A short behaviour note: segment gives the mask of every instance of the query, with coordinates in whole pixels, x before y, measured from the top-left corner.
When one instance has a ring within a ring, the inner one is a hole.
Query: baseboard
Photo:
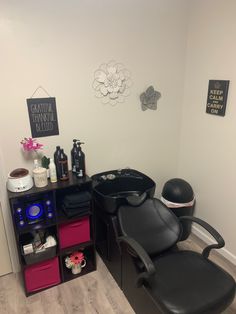
[[[199,238],[203,241],[208,244],[212,244],[215,243],[213,239],[211,238],[196,226],[193,225],[192,228],[192,232]],[[225,248],[221,248],[223,249],[217,250],[217,251],[219,254],[223,256],[233,264],[236,265],[236,256],[229,251]]]

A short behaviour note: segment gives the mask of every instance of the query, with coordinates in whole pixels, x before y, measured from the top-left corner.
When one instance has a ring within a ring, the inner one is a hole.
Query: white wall
[[[0,147],[2,151],[2,179],[1,188],[4,192],[7,172],[18,167],[32,168],[32,161],[25,158],[22,154],[20,146],[21,138],[31,136],[26,101],[38,86],[42,85],[51,95],[56,96],[60,135],[39,139],[45,146],[44,153],[51,157],[57,144],[62,145],[68,155],[75,137],[83,140],[86,144],[84,148],[86,155],[87,170],[89,175],[105,170],[129,166],[149,174],[157,183],[158,194],[164,182],[177,174],[177,155],[179,144],[179,139],[186,43],[186,0],[153,0],[143,1],[139,0],[117,1],[105,0],[33,1],[27,0],[19,1],[15,0],[0,4],[0,34],[1,50],[0,67],[1,71],[0,80],[1,91],[0,95],[1,121]],[[93,74],[100,64],[112,59],[121,62],[130,70],[133,82],[131,93],[125,103],[114,106],[104,105],[95,96],[92,88]],[[141,111],[139,96],[151,84],[163,94],[158,104],[157,111]],[[7,211],[6,194],[3,208],[10,247],[14,247],[10,233],[10,220]],[[37,93],[36,97],[45,96]]]
[[[189,16],[189,26],[184,99],[182,122],[182,130],[179,163],[179,176],[184,177],[191,182],[195,192],[197,200],[196,215],[203,218],[217,228],[226,241],[225,255],[236,263],[236,235],[235,231],[236,211],[235,199],[236,179],[236,96],[235,89],[236,74],[235,67],[236,45],[235,37],[236,31],[236,21],[235,17],[236,5],[236,0],[194,0],[192,4]],[[208,87],[208,83],[210,79],[230,80],[229,92],[225,117],[210,115],[205,113]]]

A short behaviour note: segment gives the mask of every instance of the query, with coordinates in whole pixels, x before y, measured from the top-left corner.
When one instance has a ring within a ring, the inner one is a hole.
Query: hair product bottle
[[[54,154],[54,162],[56,167],[57,177],[58,179],[60,176],[60,172],[58,160],[59,160],[60,153],[61,151],[60,146],[56,146],[56,150]]]
[[[50,159],[49,167],[50,179],[51,183],[53,183],[57,182],[57,176],[56,167],[53,159],[51,157]]]
[[[59,178],[60,180],[64,181],[69,179],[68,165],[68,161],[67,156],[64,152],[64,149],[61,149],[58,161]]]
[[[76,173],[77,177],[81,178],[85,176],[85,154],[83,152],[81,148],[81,144],[85,144],[83,142],[77,141],[77,152],[75,160],[76,169]]]
[[[73,139],[73,146],[71,152],[71,168],[73,173],[76,173],[76,169],[75,160],[77,152],[77,140],[75,139]]]

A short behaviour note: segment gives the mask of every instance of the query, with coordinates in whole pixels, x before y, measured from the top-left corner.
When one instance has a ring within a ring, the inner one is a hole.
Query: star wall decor
[[[140,95],[141,107],[143,111],[148,110],[146,109],[156,110],[157,108],[157,102],[160,98],[161,97],[161,93],[157,91],[155,91],[153,86],[151,86],[147,88],[147,90]]]

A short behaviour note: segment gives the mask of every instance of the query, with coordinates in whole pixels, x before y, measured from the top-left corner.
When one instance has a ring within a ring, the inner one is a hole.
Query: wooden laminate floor
[[[98,270],[89,274],[60,285],[49,289],[26,298],[20,282],[19,274],[11,274],[0,277],[0,314],[76,314],[135,314],[121,291],[99,257],[98,258]],[[227,270],[236,278],[236,267],[215,254],[211,256],[217,263]],[[200,251],[202,243],[194,237],[192,237],[180,246],[184,248],[189,248]],[[236,314],[236,299],[231,306],[223,314]]]

